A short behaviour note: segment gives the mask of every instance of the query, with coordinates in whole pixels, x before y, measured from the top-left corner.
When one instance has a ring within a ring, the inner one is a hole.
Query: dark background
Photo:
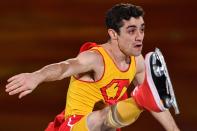
[[[153,50],[156,46],[160,48],[164,55],[168,66],[180,109],[181,114],[175,117],[176,122],[181,129],[185,131],[197,131],[197,90],[196,86],[197,76],[197,47],[196,43],[197,19],[197,1],[193,0],[182,1],[176,0],[135,0],[131,1],[121,0],[74,0],[70,1],[62,0],[8,0],[4,1],[0,0],[0,83],[0,131],[40,131],[45,129],[49,121],[52,121],[56,115],[64,109],[66,99],[66,95],[69,79],[41,84],[34,92],[20,100],[15,96],[9,96],[5,92],[6,79],[14,75],[23,72],[32,72],[48,64],[58,62],[76,56],[81,45],[87,41],[92,41],[100,43],[104,43],[107,39],[107,35],[104,23],[104,18],[106,10],[116,3],[123,2],[131,2],[134,4],[141,5],[144,9],[146,13],[145,17],[146,27],[146,31],[143,54]],[[130,131],[128,130],[139,131],[149,130],[156,131],[162,131],[164,130],[152,116],[148,112],[144,112],[136,123],[128,127],[123,129],[123,131]],[[175,111],[171,110],[173,116]]]

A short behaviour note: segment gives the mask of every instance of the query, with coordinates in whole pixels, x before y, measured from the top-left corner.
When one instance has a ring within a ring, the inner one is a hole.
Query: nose
[[[136,36],[135,40],[141,42],[143,41],[144,36],[144,32],[141,31],[141,30],[137,30],[139,31],[136,31]]]

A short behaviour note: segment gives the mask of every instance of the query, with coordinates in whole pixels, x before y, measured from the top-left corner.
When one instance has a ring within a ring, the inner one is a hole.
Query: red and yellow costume
[[[60,125],[60,128],[58,127],[59,131],[60,130],[61,126],[68,127],[63,130],[69,129],[67,130],[69,131],[72,126],[72,130],[74,130],[78,128],[82,131],[87,130],[86,125],[86,116],[93,111],[93,110],[95,103],[102,100],[105,104],[111,105],[116,103],[121,100],[123,100],[127,98],[127,94],[126,92],[136,73],[136,66],[135,59],[132,55],[130,58],[130,64],[128,67],[128,69],[123,71],[118,68],[104,48],[100,46],[98,46],[91,48],[92,51],[96,51],[99,52],[102,57],[103,57],[104,69],[103,75],[101,79],[97,81],[93,82],[84,81],[80,80],[73,76],[71,78],[69,87],[67,95],[66,107],[65,111],[64,116],[65,117],[64,124]],[[60,117],[60,115],[56,117],[57,122],[60,118],[61,120],[62,114]],[[49,126],[46,130],[51,131],[50,129],[50,125]],[[50,124],[52,124],[51,126],[55,126],[54,122]]]

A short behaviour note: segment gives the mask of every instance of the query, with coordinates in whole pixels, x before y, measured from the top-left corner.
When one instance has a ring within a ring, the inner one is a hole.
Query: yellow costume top
[[[85,115],[91,112],[92,112],[95,103],[101,100],[102,100],[106,103],[111,104],[113,104],[120,100],[125,99],[125,96],[127,96],[126,91],[128,87],[133,79],[136,73],[136,65],[134,56],[130,57],[131,61],[130,65],[126,71],[121,71],[115,64],[112,59],[104,49],[103,47],[99,46],[98,47],[94,47],[90,50],[96,50],[102,55],[104,64],[104,72],[102,78],[99,80],[94,82],[90,82],[84,81],[79,80],[73,76],[71,78],[69,88],[67,93],[67,97],[65,113],[65,117],[76,114],[77,115]]]

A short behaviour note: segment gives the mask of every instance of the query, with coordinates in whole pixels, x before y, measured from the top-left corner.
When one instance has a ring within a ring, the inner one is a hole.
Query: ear
[[[108,29],[108,33],[112,41],[113,40],[117,40],[118,36],[117,32],[116,31],[112,29]]]

